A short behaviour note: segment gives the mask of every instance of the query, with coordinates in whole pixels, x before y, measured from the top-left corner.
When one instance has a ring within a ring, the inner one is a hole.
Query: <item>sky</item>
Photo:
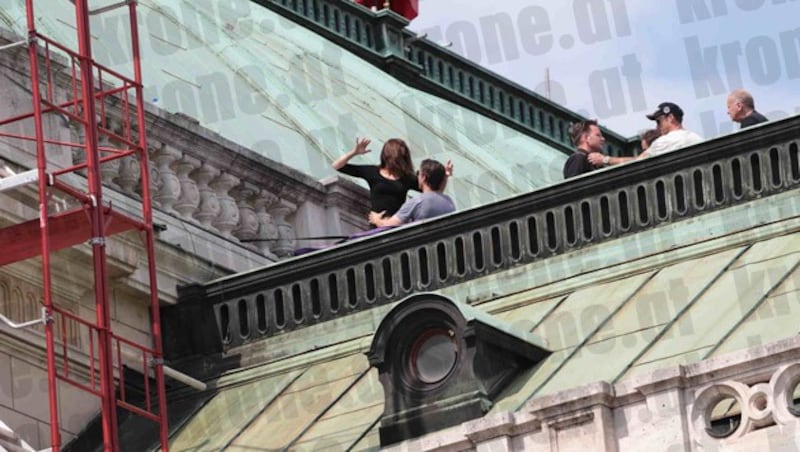
[[[708,139],[739,129],[727,116],[725,103],[728,92],[739,87],[748,90],[755,99],[757,109],[772,120],[800,113],[800,0],[666,0],[659,2],[640,0],[505,0],[501,2],[420,0],[420,15],[411,23],[410,28],[493,71],[543,95],[548,95],[545,73],[549,73],[549,98],[588,117],[597,118],[604,126],[629,137],[655,125],[644,117],[664,101],[675,102],[685,110],[684,126]]]

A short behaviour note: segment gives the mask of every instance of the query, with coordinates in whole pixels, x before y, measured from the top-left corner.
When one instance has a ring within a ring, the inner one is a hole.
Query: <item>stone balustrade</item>
[[[156,174],[153,184],[153,195],[154,205],[165,212],[179,216],[184,220],[196,223],[231,240],[246,241],[244,246],[274,259],[291,256],[295,246],[295,227],[290,217],[296,210],[296,203],[305,201],[302,196],[293,196],[289,202],[286,197],[259,187],[255,182],[238,177],[224,169],[202,161],[196,157],[177,150],[174,146],[155,142],[149,150]],[[123,178],[121,170],[114,175],[103,179],[109,183],[120,182]]]
[[[212,263],[218,270],[204,277],[209,278],[232,272],[244,271],[291,255],[296,246],[312,246],[319,243],[305,238],[320,236],[345,236],[367,228],[368,194],[365,189],[345,179],[332,178],[320,181],[237,144],[199,125],[198,121],[185,115],[169,113],[154,105],[145,104],[150,191],[155,223],[168,226],[168,231],[158,235],[158,240],[180,249],[190,249],[195,258]],[[103,200],[121,211],[138,212],[142,193],[140,167],[134,156],[104,161],[100,166],[101,178],[108,189]],[[138,119],[122,112],[132,105],[134,99],[123,100],[115,94],[98,98],[98,144],[103,155],[127,147],[121,141],[137,142]],[[62,143],[48,145],[48,164],[51,170],[86,163],[86,152],[80,144],[85,141],[85,132],[79,124],[62,115],[47,114],[44,123],[47,137]],[[4,111],[6,116],[26,113],[30,108],[30,93],[23,88],[28,82],[27,52],[20,47],[0,54],[0,66],[7,69],[0,87],[8,101]],[[22,140],[3,140],[2,162],[20,172],[36,166],[34,145]],[[67,59],[52,54],[51,67],[54,97],[61,100],[71,88]],[[86,187],[86,169],[78,169],[75,173],[58,176],[76,187]],[[32,120],[7,125],[4,130],[19,134],[33,134]],[[36,201],[29,191],[15,194],[18,201],[35,208]],[[55,193],[53,199],[62,209],[75,202]],[[11,42],[18,37],[1,32],[0,43]],[[174,301],[175,289],[171,285],[164,296]]]
[[[213,142],[206,142],[204,146],[197,146],[198,138],[186,130],[177,136],[162,136],[167,132],[165,123],[162,128],[156,127],[148,142],[152,199],[154,208],[201,227],[273,260],[291,256],[297,245],[297,225],[294,215],[302,205],[309,206],[321,221],[301,226],[303,235],[323,236],[346,235],[366,227],[366,191],[350,183],[337,180],[324,184],[277,163],[270,161],[232,143],[226,143],[231,149]],[[141,195],[141,177],[137,160],[133,156],[104,162],[99,169],[105,185],[135,198]],[[191,119],[176,115],[171,118],[173,127],[182,123],[200,133],[212,135],[195,124]],[[353,194],[342,203],[339,189],[333,190],[339,202],[327,198],[327,192],[332,185],[343,186]],[[102,132],[99,137],[100,149],[120,147]],[[85,163],[85,152],[79,147],[71,151],[73,164]],[[332,207],[339,210],[336,215],[340,224],[327,223],[325,210]],[[79,142],[83,136],[80,128],[71,123],[67,128],[74,141]],[[120,121],[110,117],[107,121],[112,132],[119,133]],[[173,116],[156,112],[165,117]]]

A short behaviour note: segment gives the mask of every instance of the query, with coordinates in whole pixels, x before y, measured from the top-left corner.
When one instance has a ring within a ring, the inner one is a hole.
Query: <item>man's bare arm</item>
[[[596,152],[588,154],[587,158],[590,163],[595,166],[600,167],[619,164],[627,162],[635,159],[638,157],[612,157]]]
[[[383,217],[383,212],[377,212],[371,211],[368,218],[370,223],[378,227],[399,226],[403,224],[403,223],[397,215],[387,218]]]

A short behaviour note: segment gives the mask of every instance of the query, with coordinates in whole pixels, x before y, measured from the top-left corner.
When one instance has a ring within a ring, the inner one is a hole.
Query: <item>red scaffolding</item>
[[[33,122],[33,134],[0,132],[0,136],[35,143],[37,168],[6,179],[1,185],[4,190],[19,184],[38,184],[38,219],[0,229],[0,243],[4,244],[0,266],[41,255],[44,312],[43,318],[47,355],[51,433],[51,447],[58,451],[61,446],[57,385],[60,381],[95,395],[100,398],[104,451],[119,450],[116,413],[118,407],[158,423],[162,451],[167,451],[168,432],[154,250],[154,241],[139,46],[135,0],[125,0],[93,10],[89,9],[88,0],[69,0],[74,5],[78,50],[73,50],[36,31],[33,0],[26,0],[28,36],[26,40],[6,46],[27,45],[33,111],[0,121],[0,127],[22,121]],[[106,237],[130,230],[139,231],[147,256],[152,346],[145,346],[117,335],[112,330],[109,296],[109,278],[106,259]],[[93,263],[95,319],[90,321],[54,304],[51,284],[51,252],[84,243],[90,244]],[[133,78],[126,76],[93,61],[89,16],[125,7],[129,18]],[[132,214],[117,211],[104,201],[100,166],[119,159],[138,162],[141,184],[141,212]],[[44,116],[49,114],[67,119],[78,128],[77,139],[53,139],[44,126]],[[60,168],[48,162],[48,151],[57,147],[85,150],[85,161]],[[132,367],[142,374],[143,401],[126,394],[124,366]],[[54,197],[73,200],[74,207],[57,212],[49,206]],[[80,348],[76,347],[68,333],[67,323],[87,341]],[[107,117],[112,112],[119,115],[118,126],[110,126]]]

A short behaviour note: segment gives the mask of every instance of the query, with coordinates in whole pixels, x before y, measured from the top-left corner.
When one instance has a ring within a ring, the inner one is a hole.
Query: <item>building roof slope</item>
[[[355,159],[352,163],[376,163],[383,140],[400,136],[409,142],[416,163],[427,157],[455,161],[457,175],[449,190],[460,208],[482,204],[547,185],[560,180],[565,153],[461,106],[405,85],[370,63],[265,8],[250,2],[236,2],[237,8],[222,8],[216,3],[142,0],[138,2],[143,72],[147,100],[168,111],[194,117],[203,126],[262,155],[321,179],[335,174],[328,164],[352,147],[357,136],[373,137],[373,155]],[[113,11],[92,17],[93,47],[98,62],[126,74],[131,60],[122,13]],[[66,43],[74,39],[72,6],[56,2],[47,6],[47,14],[38,14],[37,25],[42,33]],[[0,24],[25,36],[24,1],[14,0],[5,7]]]
[[[546,341],[552,353],[543,363],[528,371],[501,395],[491,412],[520,410],[531,399],[598,381],[618,382],[638,374],[692,362],[798,335],[796,319],[800,312],[800,212],[796,189],[780,195],[703,215],[702,221],[685,221],[637,234],[637,239],[618,239],[443,289],[440,293],[455,300],[469,303],[518,329],[532,332]],[[283,356],[270,363],[232,372],[217,380],[217,394],[173,435],[175,451],[213,446],[239,450],[258,447],[299,450],[318,450],[332,447],[338,450],[366,450],[378,448],[377,428],[383,409],[383,390],[364,353],[369,346],[372,332],[392,304],[347,316],[354,328],[343,328],[346,323],[328,322],[266,340],[258,346]],[[315,329],[341,328],[338,344],[326,347],[315,343]],[[711,237],[701,232],[744,217],[753,224]],[[652,252],[647,240],[667,236],[683,238],[668,251]]]

